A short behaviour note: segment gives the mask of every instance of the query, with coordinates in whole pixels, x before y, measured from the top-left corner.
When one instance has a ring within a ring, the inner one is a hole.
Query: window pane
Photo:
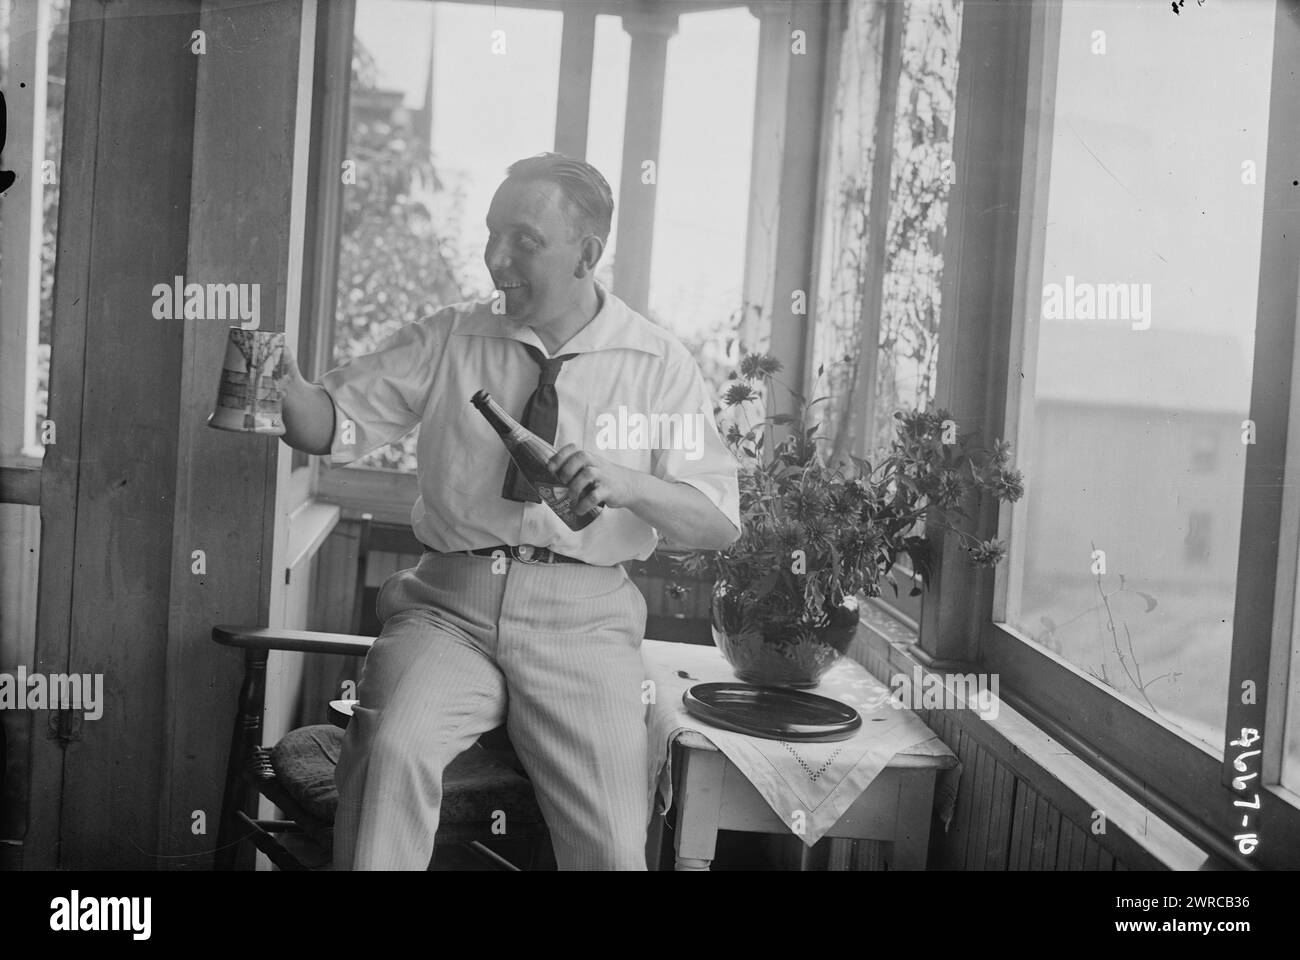
[[[839,60],[839,73],[832,116],[822,214],[823,229],[813,358],[822,379],[811,393],[832,398],[822,409],[826,424],[825,432],[836,438],[837,450],[852,450],[853,423],[866,414],[865,394],[855,386],[861,354],[869,271],[868,222],[876,150],[875,133],[879,108],[885,5],[879,0],[849,0]]]
[[[849,4],[832,125],[828,183],[823,202],[823,246],[814,351],[823,379],[813,393],[831,397],[822,409],[834,456],[853,452],[871,457],[888,447],[894,435],[894,411],[904,407],[927,407],[934,395],[938,339],[942,253],[951,176],[952,135],[960,32],[960,0],[907,0],[901,9],[902,47],[890,158],[890,191],[883,256],[873,260],[869,207],[876,156],[875,131],[881,94],[885,36],[885,4],[875,0],[855,0]],[[881,598],[915,622],[920,620],[920,597],[909,594],[917,585],[906,559],[894,569],[899,594],[886,586]],[[866,379],[861,337],[871,327],[877,328],[874,376]],[[879,285],[879,318],[869,317],[872,284]]]
[[[877,372],[867,449],[887,448],[894,435],[893,412],[903,407],[927,407],[934,396],[941,300],[942,253],[952,175],[952,146],[961,8],[959,0],[912,0],[905,4],[905,34],[895,122],[891,200]]]
[[[872,259],[870,202],[876,157],[875,130],[881,94],[885,36],[885,4],[876,0],[852,0],[842,46],[823,217],[824,229],[815,350],[816,363],[823,371],[825,389],[816,391],[832,398],[826,410],[837,452],[871,453],[888,446],[893,436],[894,412],[903,407],[927,407],[933,396],[937,355],[943,244],[951,179],[952,138],[960,30],[960,0],[906,0],[902,7],[902,51],[889,170],[891,188],[882,258]],[[877,328],[874,378],[861,383],[862,331]],[[879,289],[880,317],[868,317],[874,289]]]
[[[1241,423],[1248,416],[1258,278],[1274,8],[1271,2],[1197,7],[1171,27],[1167,8],[1066,1],[1063,9],[1040,305],[1025,325],[1036,348],[1025,364],[1026,402],[1017,464],[1025,470],[1028,493],[1017,509],[1007,612],[1010,624],[1118,693],[1218,750],[1222,750],[1245,460]]]
[[[24,136],[20,143],[16,132],[22,128],[16,117],[18,111],[32,109],[32,101],[18,90],[19,81],[12,75],[18,63],[29,64],[34,61],[32,26],[37,21],[35,3],[25,5],[19,18],[9,3],[0,3],[0,89],[7,90],[8,138],[5,148],[6,167],[20,174],[8,197],[10,206],[25,201],[24,184],[33,180],[41,185],[39,245],[29,251],[28,262],[39,258],[39,302],[28,317],[12,316],[1,318],[4,322],[27,325],[28,353],[23,367],[25,414],[22,436],[4,437],[5,448],[32,457],[43,457],[42,424],[47,415],[54,271],[56,252],[61,155],[67,52],[69,0],[49,0],[44,105],[37,132],[43,139],[43,167],[28,171],[26,157],[32,141]],[[6,267],[5,276],[19,285],[26,283],[25,266],[16,262]],[[13,243],[18,236],[0,232]],[[0,219],[6,205],[0,202]]]
[[[372,351],[395,329],[442,306],[490,293],[492,286],[482,259],[487,207],[510,162],[553,148],[557,99],[562,15],[555,11],[407,0],[361,0],[356,7],[348,159],[355,162],[355,184],[345,181],[335,345],[335,363]],[[416,432],[357,461],[357,465],[414,471]]]
[[[745,235],[748,212],[759,22],[744,6],[738,8],[680,16],[678,31],[668,44],[649,302],[650,317],[673,331],[693,350],[707,380],[719,388],[729,370],[724,345],[738,321],[744,275]]]

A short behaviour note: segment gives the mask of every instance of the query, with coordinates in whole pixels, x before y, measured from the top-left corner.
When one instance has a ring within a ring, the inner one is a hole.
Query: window
[[[28,0],[0,4],[0,88],[5,96],[7,115],[4,167],[18,176],[0,203],[0,393],[0,464],[18,467],[38,466],[44,451],[50,357],[53,286],[60,186],[69,0]],[[40,507],[26,503],[4,503],[0,505],[0,596],[5,608],[0,621],[0,672],[10,674],[35,662],[38,563],[41,539]],[[0,798],[0,840],[9,842],[26,834],[28,813],[28,748],[33,727],[33,714],[7,709],[0,712],[9,770],[0,772],[5,789]]]
[[[719,389],[731,368],[724,342],[735,333],[741,307],[752,147],[759,24],[746,7],[683,15],[668,45],[648,317],[672,330],[694,353],[708,382]]]
[[[475,2],[426,2],[422,0],[359,0],[356,11],[333,356],[334,365],[371,351],[398,326],[448,303],[489,294],[492,286],[482,261],[483,217],[509,163],[554,147],[560,101],[564,8],[536,9]],[[759,27],[755,15],[742,3],[730,8],[693,13],[661,12],[668,37],[650,276],[648,315],[683,339],[698,357],[707,379],[720,387],[734,360],[726,342],[734,336],[745,264],[749,179],[752,145]],[[606,175],[617,199],[613,227],[597,278],[617,290],[619,220],[628,185],[621,183],[632,43],[621,15],[597,15],[592,53],[587,159]],[[356,466],[414,472],[416,431],[358,461]]]
[[[957,0],[909,0],[895,11],[885,3],[859,0],[849,5],[834,109],[825,200],[815,359],[831,399],[828,411],[837,452],[869,454],[891,442],[894,410],[904,406],[927,406],[934,394],[943,245],[951,171],[953,117],[961,7]],[[892,107],[891,151],[877,156],[879,110]],[[859,349],[862,336],[875,334],[877,357]],[[889,177],[887,194],[872,188],[876,176]]]
[[[347,160],[354,163],[355,185],[345,178],[334,355],[335,364],[372,351],[395,329],[450,303],[488,295],[492,288],[482,257],[487,207],[510,162],[551,149],[554,140],[562,15],[554,11],[410,0],[363,0],[357,5]],[[406,437],[359,460],[356,465],[414,472],[418,427]]]
[[[834,458],[850,452],[870,458],[889,447],[894,434],[894,411],[906,407],[928,407],[933,399],[938,348],[942,253],[952,175],[952,143],[961,9],[959,0],[908,0],[900,6],[870,0],[850,2],[840,54],[822,218],[822,244],[813,363],[820,379],[812,394],[831,398],[821,409]],[[899,595],[886,588],[882,597],[915,623],[921,615],[916,580],[905,560],[894,569]],[[890,138],[890,150],[879,154],[876,141],[881,130]],[[864,340],[876,342],[875,357],[861,348]],[[873,185],[877,176],[890,185],[886,192]],[[882,122],[881,110],[891,110],[892,122]]]
[[[321,135],[343,165],[341,230],[321,232],[316,302],[331,296],[330,244],[338,242],[336,322],[302,353],[316,349],[321,371],[374,349],[397,327],[448,303],[491,293],[482,257],[486,209],[510,162],[550,149],[578,152],[586,128],[585,157],[606,175],[616,196],[613,228],[596,277],[678,335],[697,356],[706,379],[720,386],[734,362],[734,331],[747,264],[748,175],[753,144],[759,26],[755,12],[742,3],[698,13],[670,4],[619,14],[598,14],[583,3],[513,6],[482,0],[357,0],[355,20],[331,8],[326,13],[328,44],[317,55],[336,65],[351,38],[351,97],[317,92]],[[415,501],[416,430],[404,438],[345,467],[316,463],[311,487],[319,496],[397,523]],[[652,204],[636,192],[621,168],[627,148],[646,150],[657,141],[659,153]],[[333,165],[318,158],[315,179],[324,217],[335,207],[328,187]],[[646,133],[663,87],[659,137]],[[625,123],[629,97],[642,120]]]
[[[1249,412],[1264,191],[1243,185],[1241,158],[1254,158],[1261,183],[1267,143],[1273,9],[1265,4],[1199,8],[1172,36],[1164,20],[1137,6],[1065,3],[1062,11],[1040,299],[1030,297],[1018,462],[1027,474],[1027,496],[1016,508],[1023,519],[1013,553],[1006,621],[1102,684],[1217,751],[1223,747],[1245,459],[1240,427]],[[1188,457],[1211,469],[1216,447],[1223,452],[1212,472],[1187,472]],[[1104,56],[1096,52],[1096,30],[1109,39]]]
[[[940,293],[949,193],[952,182],[952,146],[961,8],[959,0],[913,0],[905,4],[903,47],[895,116],[890,206],[876,380],[865,447],[870,450],[887,447],[894,436],[894,411],[904,406],[927,407],[934,397],[939,331]]]
[[[999,511],[998,535],[1010,540],[1009,558],[992,579],[975,575],[947,580],[938,625],[922,623],[920,648],[935,658],[978,658],[983,669],[999,675],[1008,701],[1206,849],[1230,863],[1248,862],[1240,815],[1241,749],[1224,747],[1252,728],[1265,734],[1257,768],[1259,813],[1269,833],[1252,862],[1282,866],[1300,838],[1300,758],[1294,725],[1300,701],[1295,647],[1300,560],[1300,392],[1296,388],[1296,284],[1300,269],[1300,211],[1287,201],[1295,187],[1287,166],[1300,125],[1300,91],[1286,80],[1300,47],[1292,3],[1244,3],[1172,29],[1151,9],[1068,1],[1014,12],[967,9],[966,127],[958,129],[959,232],[948,256],[1003,265],[989,274],[962,269],[956,299],[971,306],[954,332],[964,350],[940,356],[940,393],[983,396],[989,422],[1004,420],[1026,480],[1026,498]],[[962,191],[964,168],[988,171],[993,161],[1009,168]],[[964,628],[972,607],[990,609],[977,634]],[[1015,208],[1015,217],[998,223],[972,213]],[[992,343],[984,363],[965,359]]]
[[[25,414],[21,435],[3,437],[3,453],[39,458],[43,456],[42,423],[46,419],[54,268],[57,232],[69,0],[42,0],[15,11],[6,3],[0,23],[0,88],[5,91],[9,118],[5,156],[6,166],[20,174],[0,208],[0,235],[8,262],[0,275],[0,288],[10,285],[0,309],[6,323],[24,323],[26,348],[21,372],[5,364],[5,380],[22,387]],[[38,188],[41,208],[29,212],[38,222],[35,234],[40,246],[29,250],[31,234],[25,235],[27,216],[18,216],[18,205],[27,198],[24,187]],[[22,79],[34,66],[44,70],[45,82],[38,94]],[[28,270],[35,270],[39,303],[27,304]],[[32,135],[39,137],[40,167],[31,170],[26,159],[32,148]],[[32,37],[43,36],[45,49],[37,51]],[[8,210],[10,222],[5,230],[3,215]]]

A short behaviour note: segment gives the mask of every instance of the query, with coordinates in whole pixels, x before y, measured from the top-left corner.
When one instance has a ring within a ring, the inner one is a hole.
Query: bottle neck
[[[474,397],[472,401],[474,405],[500,435],[505,437],[523,430],[522,425],[507,413],[490,395],[481,392]]]
[[[473,404],[489,422],[509,447],[520,446],[529,448],[534,456],[543,462],[556,453],[554,446],[541,438],[513,418],[485,391],[480,391],[471,399]]]

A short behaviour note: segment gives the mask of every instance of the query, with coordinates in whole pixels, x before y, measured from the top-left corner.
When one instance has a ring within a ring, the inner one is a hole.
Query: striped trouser
[[[646,616],[645,600],[621,567],[536,563],[427,551],[416,567],[392,574],[381,587],[376,610],[385,626],[367,657],[336,774],[339,802],[334,831],[335,869],[426,869],[439,823],[443,768],[483,733],[503,723],[536,792],[560,869],[644,869],[648,807],[645,710],[640,691],[644,677],[640,651]]]

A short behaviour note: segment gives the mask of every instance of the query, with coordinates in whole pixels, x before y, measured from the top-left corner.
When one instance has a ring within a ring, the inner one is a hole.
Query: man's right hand
[[[281,364],[284,369],[285,393],[283,404],[283,419],[286,430],[283,439],[289,446],[310,454],[323,456],[330,452],[334,431],[334,404],[326,391],[318,384],[305,381],[291,349],[286,345],[282,355]]]

